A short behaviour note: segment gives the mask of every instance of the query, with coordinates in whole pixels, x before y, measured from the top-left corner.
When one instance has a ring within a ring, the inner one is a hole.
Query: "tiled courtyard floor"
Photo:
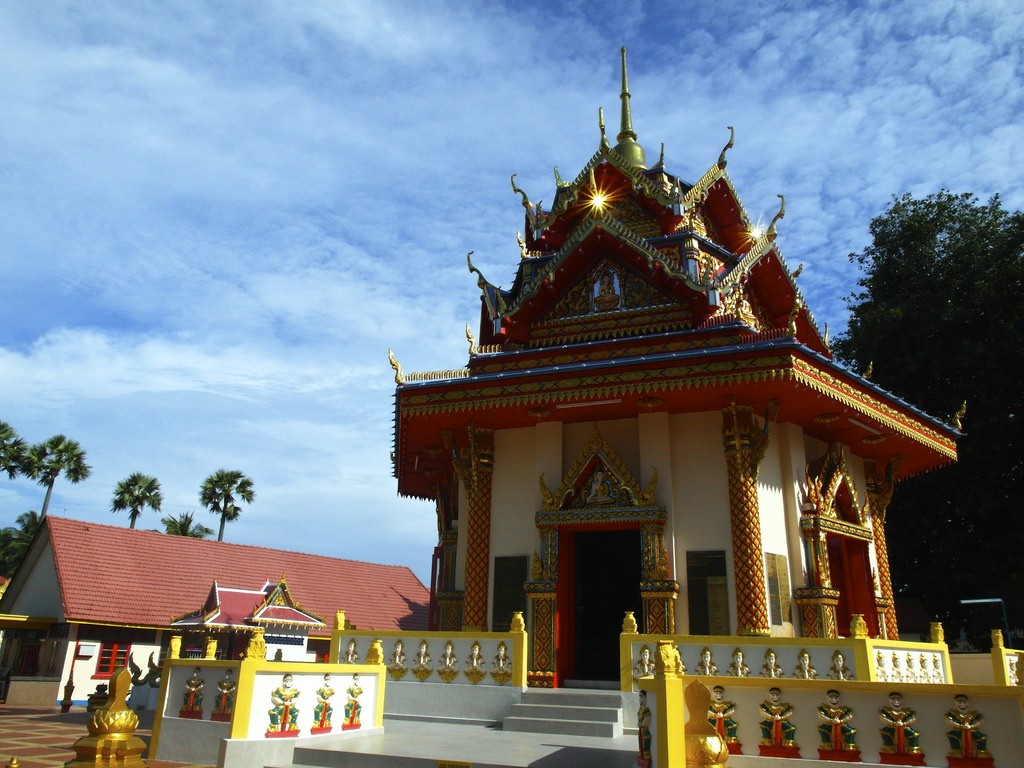
[[[67,714],[60,713],[59,708],[25,708],[0,705],[0,768],[5,768],[13,756],[18,758],[20,768],[62,768],[66,762],[74,758],[73,744],[81,737],[88,735],[87,724],[89,716],[83,707],[77,707]],[[140,725],[135,733],[148,744],[150,740],[153,715],[152,711],[140,713]],[[208,766],[193,766],[188,764],[146,759],[150,768],[211,768]]]

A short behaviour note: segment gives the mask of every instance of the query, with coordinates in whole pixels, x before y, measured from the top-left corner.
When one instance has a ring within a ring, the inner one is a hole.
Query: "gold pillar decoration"
[[[365,664],[378,665],[383,665],[385,662],[382,642],[379,638],[372,641],[365,658]]]
[[[531,606],[533,619],[531,651],[527,677],[529,687],[554,688],[556,656],[555,652],[556,630],[556,585],[555,581],[545,582],[530,581],[525,583],[525,590]]]
[[[519,633],[525,633],[526,629],[522,611],[514,611],[510,623],[510,632]]]
[[[757,488],[758,470],[768,444],[768,426],[774,420],[779,404],[773,400],[769,404],[762,430],[755,427],[752,407],[733,404],[723,409],[723,440],[728,476],[731,529],[736,591],[737,615],[736,635],[767,636],[771,634],[768,611]]]
[[[334,628],[338,631],[342,631],[349,628],[349,622],[346,616],[346,612],[342,610],[337,610],[335,615]]]
[[[490,562],[491,492],[493,468],[493,430],[477,427],[471,422],[468,428],[468,444],[458,457],[453,458],[453,465],[467,491],[469,509],[467,516],[467,545],[462,629],[468,631],[485,631],[488,625],[488,597]]]
[[[218,645],[218,642],[216,636],[212,635],[207,637],[205,649],[205,659],[215,659]]]
[[[944,629],[941,622],[930,622],[930,641],[933,643],[945,643],[944,634]]]
[[[146,768],[147,763],[140,758],[147,745],[143,740],[135,735],[140,719],[125,703],[131,686],[131,673],[123,667],[118,667],[110,678],[107,703],[93,713],[87,724],[89,735],[79,739],[74,743],[75,759],[65,764],[66,768]]]
[[[875,600],[877,619],[877,625],[879,629],[878,639],[899,639],[889,637],[889,628],[886,622],[886,617],[893,605],[893,601],[889,600],[882,596],[876,595]]]
[[[684,727],[685,741],[685,763],[687,768],[724,768],[730,754],[725,740],[708,720],[708,713],[711,702],[711,694],[708,688],[698,680],[694,680],[684,690],[684,696],[688,717]]]
[[[893,456],[887,463],[884,472],[880,474],[876,464],[867,465],[867,499],[869,511],[871,517],[879,584],[881,595],[888,603],[883,606],[884,612],[884,635],[887,639],[898,640],[899,636],[885,530],[885,518],[894,490],[894,478],[899,459]]]
[[[244,652],[244,658],[249,659],[265,659],[267,650],[264,635],[264,628],[256,626],[253,630],[246,649]]]
[[[868,638],[868,627],[863,614],[856,613],[851,616],[849,632],[849,636],[855,638]]]
[[[633,611],[626,611],[623,619],[621,632],[625,634],[638,634],[638,626]]]
[[[169,658],[174,659],[180,658],[180,655],[182,639],[182,635],[173,635],[170,637],[169,648]]]
[[[437,592],[436,601],[438,612],[438,630],[451,632],[463,629],[463,615],[464,595],[462,591]]]
[[[667,550],[664,541],[664,519],[654,524],[645,524],[642,528],[642,579],[640,587],[645,632],[651,634],[675,634],[675,603],[679,590],[679,583],[669,578],[669,563]]]
[[[794,599],[801,612],[802,636],[812,638],[838,638],[838,630],[836,612],[840,595],[839,590],[823,587],[803,587],[794,590]]]
[[[990,634],[992,647],[995,649],[1001,649],[1005,647],[1004,637],[1002,631],[999,629],[991,629]]]

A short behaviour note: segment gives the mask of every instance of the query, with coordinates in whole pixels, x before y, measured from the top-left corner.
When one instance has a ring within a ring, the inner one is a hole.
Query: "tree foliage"
[[[14,479],[22,471],[27,447],[25,441],[21,439],[15,429],[5,422],[0,421],[0,473],[6,473],[10,479]]]
[[[42,516],[33,510],[19,515],[14,526],[0,529],[0,576],[11,577],[22,562],[28,549],[42,522]]]
[[[196,538],[206,538],[213,534],[212,529],[195,521],[193,513],[191,511],[178,514],[176,517],[167,516],[160,519],[165,528],[165,533],[169,535],[175,535]]]
[[[76,484],[89,477],[92,468],[85,462],[86,454],[78,442],[63,435],[56,435],[43,442],[27,448],[22,466],[22,473],[47,488],[40,516],[45,517],[48,509],[56,479],[62,475],[71,483]]]
[[[220,516],[220,523],[218,541],[223,541],[225,523],[237,520],[242,510],[236,503],[236,499],[250,505],[255,496],[252,480],[240,471],[220,469],[205,479],[200,489],[200,503],[211,512]]]
[[[930,414],[947,420],[966,399],[967,407],[955,465],[900,483],[893,498],[886,527],[896,596],[920,598],[933,616],[957,628],[969,613],[958,604],[961,599],[1004,598],[1012,626],[1024,627],[1024,529],[1020,524],[1021,497],[1024,492],[1022,414],[1022,390],[1017,376],[1024,366],[1024,214],[1004,210],[997,196],[982,204],[972,195],[941,192],[919,200],[907,195],[895,198],[889,210],[871,222],[872,243],[862,252],[849,257],[861,267],[860,290],[849,297],[851,316],[846,332],[833,346],[838,358],[860,370],[873,361],[872,381]],[[992,628],[1002,624],[999,614],[987,619]]]
[[[130,475],[119,483],[115,488],[111,506],[111,512],[129,511],[130,528],[135,528],[137,520],[144,508],[148,507],[159,513],[162,502],[162,497],[159,481],[154,477],[137,472]]]

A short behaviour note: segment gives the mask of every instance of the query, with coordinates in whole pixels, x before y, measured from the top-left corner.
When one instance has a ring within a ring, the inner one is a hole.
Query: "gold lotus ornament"
[[[687,768],[720,768],[726,765],[729,752],[725,741],[708,721],[707,714],[711,701],[711,693],[707,687],[695,680],[685,688],[684,695],[689,717],[685,725],[685,756]]]

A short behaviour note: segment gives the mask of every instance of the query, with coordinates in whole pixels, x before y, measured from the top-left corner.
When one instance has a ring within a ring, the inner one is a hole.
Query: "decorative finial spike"
[[[734,144],[734,138],[735,134],[733,126],[726,126],[730,132],[730,138],[722,150],[717,163],[720,169],[725,169],[726,165],[727,165],[726,154],[729,149],[733,148]]]
[[[611,148],[611,146],[606,134],[606,130],[603,107],[599,107],[598,113],[599,121],[600,138],[599,149],[601,151],[606,151]]]
[[[628,85],[628,76],[626,58],[626,49],[623,45],[621,49],[621,72],[622,88],[620,96],[621,110],[620,131],[617,138],[616,150],[625,161],[636,168],[646,169],[646,162],[643,148],[637,142],[637,135],[633,128],[630,101],[631,97]]]

